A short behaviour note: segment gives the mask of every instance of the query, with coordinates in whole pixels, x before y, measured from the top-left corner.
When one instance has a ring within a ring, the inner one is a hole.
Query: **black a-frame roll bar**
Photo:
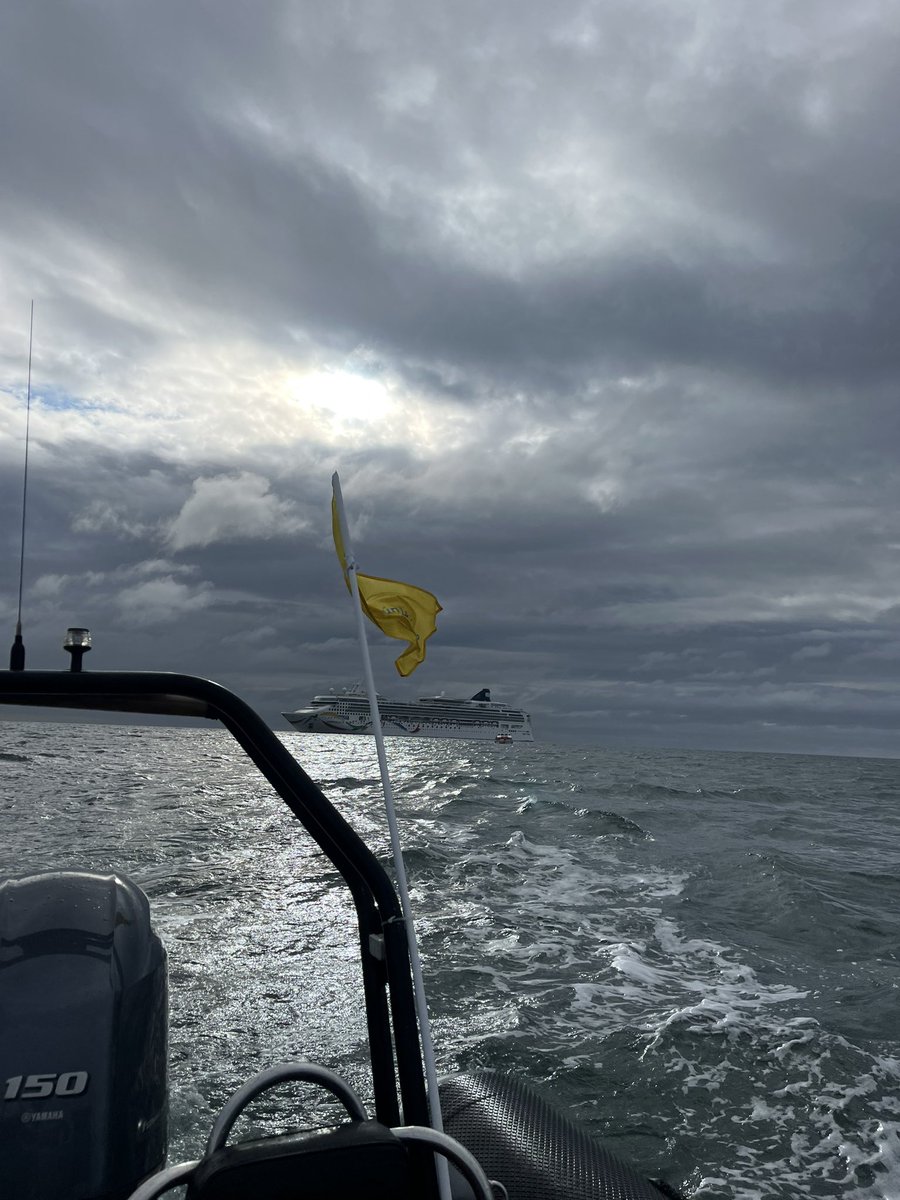
[[[389,876],[366,845],[310,779],[275,734],[247,704],[229,690],[207,679],[174,673],[140,672],[0,671],[0,704],[206,718],[221,721],[340,873],[352,895],[357,914],[376,1116],[384,1125],[395,1126],[402,1120],[405,1125],[429,1125],[425,1083],[410,967],[408,935],[399,900]]]

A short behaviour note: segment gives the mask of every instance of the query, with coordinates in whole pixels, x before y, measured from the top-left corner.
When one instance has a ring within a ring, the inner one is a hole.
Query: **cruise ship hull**
[[[412,704],[397,704],[383,700],[378,704],[384,736],[514,742],[534,741],[529,714],[505,706],[474,698],[470,701],[445,701],[435,697]],[[373,731],[369,703],[357,694],[317,698],[310,706],[282,714],[298,732],[349,735],[371,735]]]

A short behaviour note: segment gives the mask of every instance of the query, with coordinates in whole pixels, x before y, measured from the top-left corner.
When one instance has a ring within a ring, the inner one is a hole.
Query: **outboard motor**
[[[17,1200],[119,1200],[164,1162],[167,1136],[167,984],[165,951],[151,926],[147,896],[125,877],[84,872],[54,872],[0,883],[0,1195]]]

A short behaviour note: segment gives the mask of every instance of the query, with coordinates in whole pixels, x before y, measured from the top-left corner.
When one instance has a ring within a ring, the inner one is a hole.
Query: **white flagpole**
[[[434,1049],[427,1007],[422,969],[409,894],[408,885],[385,750],[383,734],[367,640],[364,616],[361,606],[357,576],[358,566],[354,555],[344,508],[339,477],[336,471],[332,478],[333,492],[356,616],[366,686],[383,790],[399,896],[407,931],[415,998],[428,1091],[429,1110],[432,1128],[443,1131]],[[441,1200],[451,1200],[448,1165],[443,1156],[436,1156],[437,1175]]]

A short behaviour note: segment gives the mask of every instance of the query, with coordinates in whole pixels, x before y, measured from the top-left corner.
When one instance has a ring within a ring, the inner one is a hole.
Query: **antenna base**
[[[23,671],[25,668],[25,647],[20,633],[16,633],[13,644],[10,651],[9,671]]]

